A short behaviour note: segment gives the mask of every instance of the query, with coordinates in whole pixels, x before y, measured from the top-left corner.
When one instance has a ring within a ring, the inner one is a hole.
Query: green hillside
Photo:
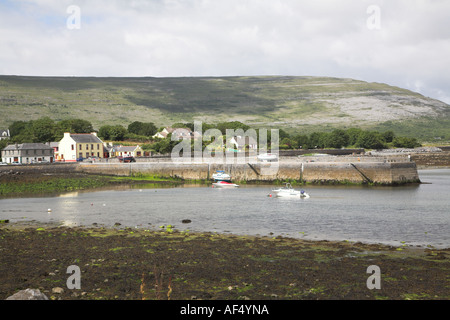
[[[198,120],[210,123],[238,120],[254,127],[278,127],[297,132],[327,131],[336,128],[360,127],[365,129],[392,130],[399,134],[407,134],[423,140],[438,137],[450,140],[450,106],[444,103],[404,89],[383,84],[346,79],[323,77],[295,77],[273,76],[244,77],[122,78],[0,76],[0,128],[5,128],[15,120],[32,120],[47,116],[55,120],[78,118],[89,120],[97,129],[103,124],[121,124],[125,126],[134,121],[154,122],[158,127],[178,122],[191,122]]]

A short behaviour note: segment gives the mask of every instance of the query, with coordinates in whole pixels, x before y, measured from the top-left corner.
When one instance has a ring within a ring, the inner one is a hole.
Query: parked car
[[[79,158],[77,158],[76,160],[77,162],[81,162],[85,159],[81,157]]]
[[[0,165],[7,165],[7,163],[5,162],[0,162]]]
[[[135,158],[131,156],[127,156],[123,157],[121,156],[116,157],[118,158],[119,162],[125,162],[129,163],[130,162],[136,162]]]

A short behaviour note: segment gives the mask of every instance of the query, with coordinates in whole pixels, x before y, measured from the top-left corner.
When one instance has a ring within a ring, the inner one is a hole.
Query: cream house
[[[59,143],[59,152],[58,156],[57,161],[70,162],[74,162],[86,158],[93,157],[104,158],[103,145],[103,141],[98,138],[96,133],[86,134],[73,134],[66,132],[63,137]]]

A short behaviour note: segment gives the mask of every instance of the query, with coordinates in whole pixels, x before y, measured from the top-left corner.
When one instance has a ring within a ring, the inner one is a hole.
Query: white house
[[[202,137],[201,133],[200,133],[196,131],[192,132],[192,130],[188,128],[176,128],[166,127],[160,132],[159,132],[152,136],[155,138],[167,138],[167,137],[170,133],[178,139],[176,140],[185,139],[201,139]]]
[[[98,138],[96,133],[86,134],[73,134],[66,132],[63,137],[59,143],[59,153],[57,161],[71,162],[75,162],[79,159],[87,158],[92,157],[104,158],[103,141]]]
[[[167,136],[175,130],[176,129],[174,129],[170,127],[165,127],[161,132],[157,132],[156,134],[151,137],[156,138],[167,138]]]
[[[7,139],[11,138],[10,137],[10,134],[9,129],[3,130],[4,129],[0,129],[0,140]]]
[[[245,148],[248,147],[248,150],[257,150],[257,142],[253,137],[249,136],[234,136],[229,140],[230,144],[235,146],[236,149],[241,151],[245,151]]]

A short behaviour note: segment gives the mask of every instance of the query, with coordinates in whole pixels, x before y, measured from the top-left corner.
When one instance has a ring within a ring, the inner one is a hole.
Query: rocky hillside
[[[97,128],[103,124],[122,124],[126,126],[134,120],[153,122],[159,127],[177,122],[190,122],[197,120],[213,123],[236,120],[258,127],[276,126],[295,131],[328,130],[337,127],[350,127],[373,128],[379,130],[389,129],[423,138],[439,137],[450,140],[450,106],[440,101],[428,98],[414,92],[384,84],[328,77],[296,77],[274,76],[243,77],[128,78],[49,77],[0,76],[0,128],[7,127],[12,121],[36,119],[45,116],[58,120],[69,118],[81,118],[91,121]]]

